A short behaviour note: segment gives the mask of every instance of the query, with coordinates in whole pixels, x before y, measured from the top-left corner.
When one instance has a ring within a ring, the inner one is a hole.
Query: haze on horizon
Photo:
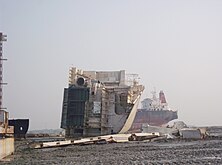
[[[10,118],[30,118],[30,130],[37,129],[59,128],[62,109],[63,89],[67,87],[69,67],[74,66],[84,70],[125,70],[129,73],[137,73],[141,79],[140,82],[145,85],[144,97],[152,97],[150,93],[155,87],[157,91],[163,90],[170,107],[179,111],[179,119],[190,125],[202,126],[211,125],[222,125],[222,103],[221,99],[222,89],[222,78],[221,74],[222,66],[222,0],[167,0],[140,0],[136,1],[130,0],[115,0],[111,1],[103,0],[86,1],[68,0],[64,1],[58,0],[35,0],[31,1],[25,0],[0,0],[0,31],[9,36],[3,46],[3,56],[9,60],[4,63],[4,82],[9,83],[4,88],[3,104],[10,113]]]

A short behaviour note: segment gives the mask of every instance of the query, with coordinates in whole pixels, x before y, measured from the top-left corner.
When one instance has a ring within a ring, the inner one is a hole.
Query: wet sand
[[[14,155],[7,157],[12,160],[9,162],[0,162],[0,164],[19,164],[17,165],[26,164],[45,164],[62,164],[93,165],[105,165],[109,164],[118,165],[122,164],[123,165],[127,164],[138,165],[143,165],[150,164],[148,165],[166,164],[173,164],[177,165],[182,164],[222,164],[222,138],[216,138],[201,140],[167,140],[156,142],[145,142],[143,141],[139,142],[117,143],[110,144],[90,145],[79,146],[75,145],[71,146],[57,148],[39,149],[29,149],[27,144],[28,140],[18,141],[16,143],[16,151]]]

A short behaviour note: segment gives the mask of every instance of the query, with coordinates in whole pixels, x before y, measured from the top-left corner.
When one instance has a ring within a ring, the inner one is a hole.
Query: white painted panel
[[[101,102],[94,102],[93,109],[93,113],[96,114],[100,114],[101,112]]]

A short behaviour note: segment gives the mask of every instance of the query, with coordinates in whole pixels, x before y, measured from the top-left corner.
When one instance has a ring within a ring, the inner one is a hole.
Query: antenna
[[[153,91],[151,91],[152,97],[153,95],[153,100],[157,101],[155,100],[157,100],[156,93],[156,89],[155,86]]]
[[[1,109],[5,109],[7,108],[2,108],[2,105],[3,101],[2,103],[3,93],[3,85],[6,85],[6,83],[3,83],[3,61],[8,59],[3,59],[3,53],[2,55],[3,49],[3,41],[7,41],[6,37],[8,36],[6,35],[4,35],[1,31],[0,33],[0,111]]]

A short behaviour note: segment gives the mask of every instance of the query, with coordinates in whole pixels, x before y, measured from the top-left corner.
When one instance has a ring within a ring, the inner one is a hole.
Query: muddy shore
[[[29,149],[27,144],[31,140],[16,141],[16,149],[15,154],[6,158],[11,161],[0,162],[0,164],[8,165],[10,164],[15,165],[15,164],[19,165],[24,164],[30,165],[41,164],[45,165],[48,164],[62,164],[93,165],[105,165],[109,164],[118,165],[122,164],[142,165],[173,164],[211,164],[213,165],[218,164],[222,164],[222,138],[209,138],[211,139],[199,140],[166,140],[155,142],[146,142],[142,141],[138,142],[118,143],[109,144],[91,145],[78,146],[76,145],[64,147],[43,149]]]

